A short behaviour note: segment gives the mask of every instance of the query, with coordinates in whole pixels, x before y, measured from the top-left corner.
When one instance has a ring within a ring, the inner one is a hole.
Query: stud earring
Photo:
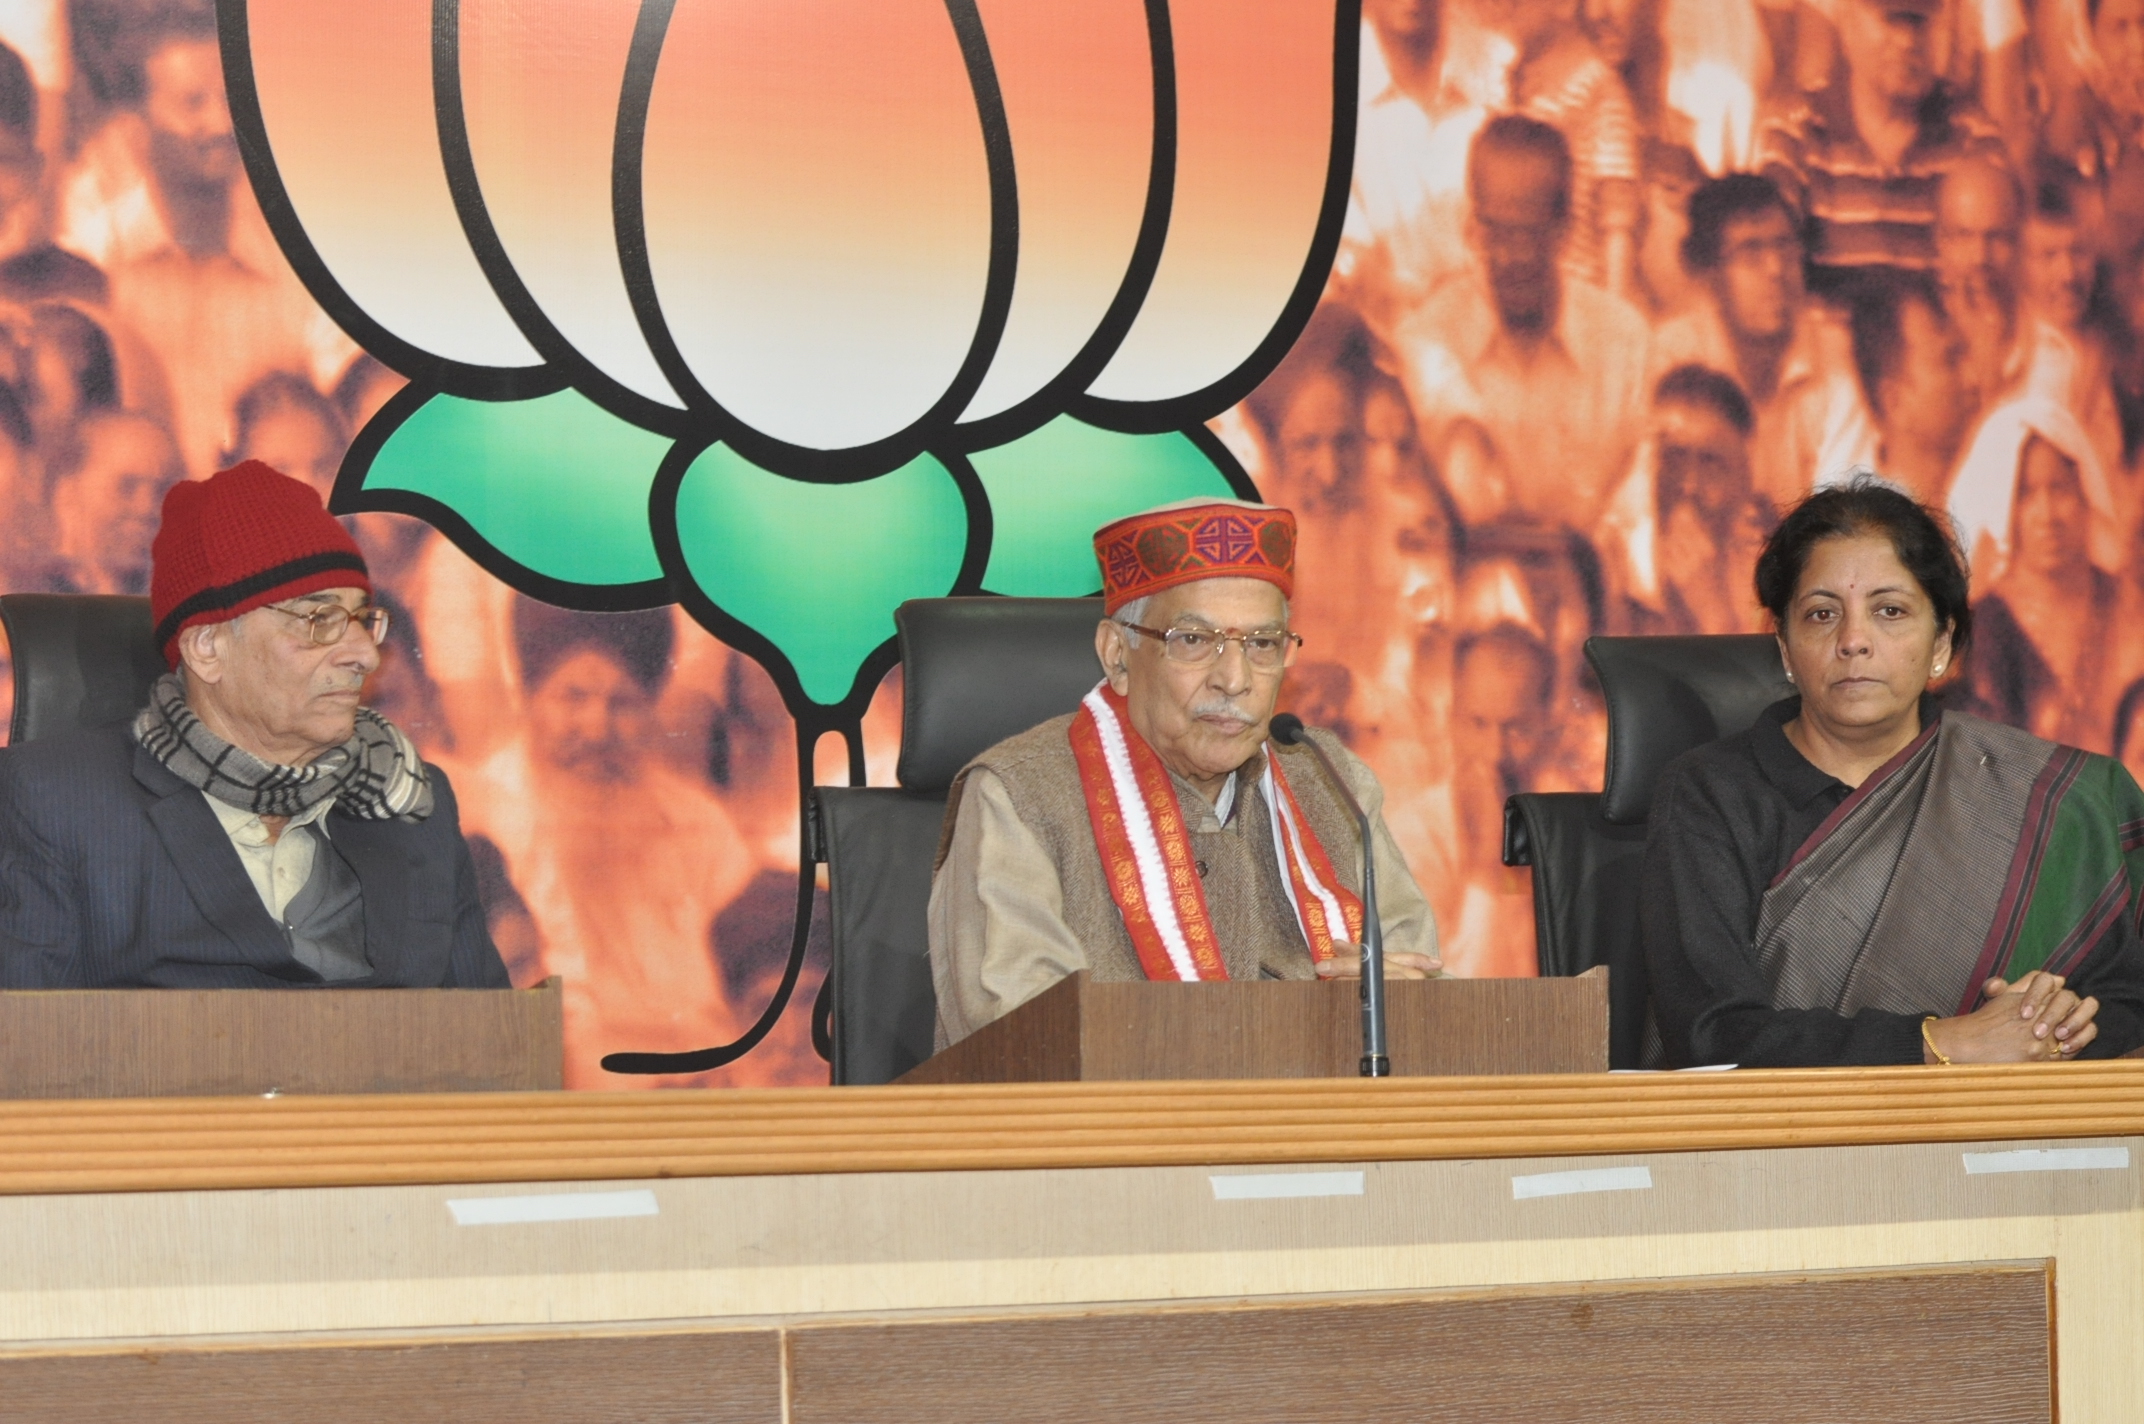
[[[1795,676],[1790,670],[1785,673],[1787,681],[1792,685],[1795,681]]]

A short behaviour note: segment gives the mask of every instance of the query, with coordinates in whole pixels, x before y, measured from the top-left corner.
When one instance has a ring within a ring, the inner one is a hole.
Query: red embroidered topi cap
[[[1288,509],[1233,500],[1206,498],[1175,502],[1110,523],[1095,533],[1094,544],[1104,583],[1105,613],[1112,616],[1125,604],[1177,585],[1216,578],[1251,577],[1275,584],[1285,597],[1292,597],[1296,520]]]
[[[226,622],[271,603],[329,589],[355,587],[372,594],[366,563],[355,542],[310,486],[253,459],[199,481],[180,481],[167,492],[152,549],[151,607],[156,639],[171,667],[178,667],[177,636],[188,626]]]

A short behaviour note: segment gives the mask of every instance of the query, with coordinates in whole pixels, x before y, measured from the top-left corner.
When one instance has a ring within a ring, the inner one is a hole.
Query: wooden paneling
[[[457,1424],[777,1424],[824,1424],[1224,1420],[1232,1424],[1460,1419],[1476,1424],[1715,1424],[1879,1420],[1893,1424],[2051,1424],[2049,1273],[2039,1263],[1824,1274],[1190,1305],[772,1323],[768,1328],[193,1346],[163,1342],[132,1350],[0,1355],[0,1414],[13,1424],[156,1419],[161,1424],[364,1424],[451,1419]]]
[[[848,1424],[924,1420],[939,1424],[1212,1419],[1245,1424],[1433,1419],[1485,1424],[1832,1424],[1849,1419],[1901,1424],[2048,1424],[2052,1417],[2049,1288],[2045,1267],[1992,1267],[1599,1288],[1501,1291],[1470,1297],[1126,1311],[798,1328],[788,1340],[792,1424]]]
[[[2010,1066],[1539,1077],[680,1091],[632,1095],[546,1094],[0,1103],[0,1194],[383,1184],[606,1180],[690,1176],[1571,1156],[1718,1149],[2144,1136],[2144,1061]]]
[[[450,1421],[454,1424],[777,1424],[781,1420],[780,1339],[774,1330],[242,1348],[151,1348],[114,1352],[0,1357],[0,1418],[20,1424],[398,1424],[406,1421]]]
[[[1361,1053],[1360,987],[1354,982],[1216,983],[1097,982],[1080,972],[903,1076],[904,1084],[1319,1078],[1357,1077]],[[1393,981],[1386,985],[1390,1064],[1395,1076],[1604,1072],[1608,1065],[1608,989],[1605,969],[1574,978]]]
[[[289,991],[214,990],[0,991],[0,1099],[54,1099],[289,1094],[398,1094],[434,1091],[556,1090],[562,1085],[561,996],[556,979],[539,989],[519,991],[397,989]]]

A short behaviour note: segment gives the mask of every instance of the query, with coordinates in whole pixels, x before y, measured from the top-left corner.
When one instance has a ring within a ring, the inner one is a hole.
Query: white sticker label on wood
[[[2127,1170],[2131,1164],[2128,1147],[2094,1147],[2090,1148],[2030,1149],[1993,1152],[1967,1152],[1962,1154],[1965,1172],[1970,1175],[2009,1173],[2096,1170]]]
[[[1577,1194],[1651,1189],[1653,1185],[1648,1166],[1593,1169],[1515,1176],[1511,1180],[1514,1201]]]
[[[1364,1173],[1360,1171],[1343,1172],[1211,1175],[1209,1179],[1216,1200],[1240,1200],[1359,1196],[1364,1194]]]
[[[447,1200],[447,1205],[458,1226],[497,1225],[657,1216],[660,1210],[652,1190],[640,1189],[631,1191],[507,1196]]]

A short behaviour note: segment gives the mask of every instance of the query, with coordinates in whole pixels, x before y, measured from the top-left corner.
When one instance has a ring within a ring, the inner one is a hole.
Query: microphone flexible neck
[[[1364,917],[1360,989],[1363,1027],[1363,1052],[1359,1069],[1363,1077],[1390,1076],[1383,980],[1384,961],[1381,923],[1377,903],[1372,822],[1327,751],[1311,736],[1302,722],[1291,714],[1283,714],[1269,723],[1269,736],[1281,746],[1302,746],[1314,756],[1326,779],[1356,820],[1360,842]]]

